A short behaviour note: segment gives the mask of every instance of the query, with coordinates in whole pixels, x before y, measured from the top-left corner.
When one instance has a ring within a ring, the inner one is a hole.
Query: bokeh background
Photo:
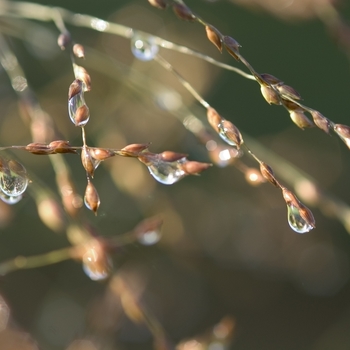
[[[0,283],[2,322],[8,327],[0,333],[0,349],[154,349],[154,338],[144,322],[136,322],[121,300],[132,296],[166,333],[170,349],[182,342],[178,349],[296,350],[350,349],[350,265],[350,237],[345,227],[337,220],[327,217],[328,210],[312,207],[318,228],[304,235],[298,235],[289,228],[286,218],[286,207],[279,191],[267,184],[256,187],[248,183],[241,171],[234,167],[213,167],[198,177],[188,177],[173,186],[165,186],[155,182],[143,165],[132,159],[115,157],[102,164],[96,172],[94,183],[100,195],[101,205],[97,217],[83,208],[85,221],[102,237],[122,235],[148,216],[159,215],[164,221],[161,240],[154,246],[144,246],[138,243],[125,245],[112,254],[114,270],[110,278],[101,282],[92,281],[84,272],[80,262],[71,260],[35,269],[14,271],[2,277]],[[85,45],[87,59],[81,63],[92,76],[92,91],[85,95],[92,116],[86,128],[88,144],[104,147],[119,148],[131,143],[151,143],[151,152],[170,150],[187,153],[192,160],[210,161],[206,148],[184,127],[180,119],[190,112],[205,121],[205,111],[172,76],[155,62],[140,62],[132,56],[129,40],[67,25],[75,41]],[[257,2],[201,1],[187,1],[191,8],[224,33],[233,36],[242,46],[241,52],[258,71],[275,75],[300,92],[306,105],[317,109],[334,122],[350,124],[349,107],[350,75],[345,32],[342,47],[308,7],[299,8],[312,1],[268,1],[269,9],[252,5]],[[258,85],[235,74],[212,66],[196,58],[161,49],[161,54],[226,118],[235,123],[251,143],[251,148],[260,157],[275,160],[269,165],[283,168],[285,162],[310,175],[321,188],[340,200],[350,204],[350,154],[342,142],[315,129],[302,131],[295,126],[283,108],[268,105],[261,96]],[[53,119],[62,137],[75,145],[81,145],[80,131],[71,122],[67,114],[67,90],[74,78],[69,55],[57,48],[57,30],[51,23],[23,22],[15,26],[21,29],[9,41],[42,107]],[[237,64],[227,53],[220,54],[206,38],[204,28],[198,24],[180,21],[170,10],[160,11],[150,6],[146,0],[130,1],[42,1],[37,3],[61,7],[117,22],[152,33],[202,52],[230,64]],[[16,206],[0,205],[0,261],[52,251],[70,245],[65,230],[52,231],[40,220],[36,202],[29,192]],[[2,145],[22,145],[31,142],[28,123],[20,116],[15,95],[5,73],[1,70],[0,97],[1,101],[0,138]],[[26,168],[33,183],[57,193],[54,172],[47,158],[16,152],[15,156]],[[87,184],[79,156],[66,155],[78,193],[82,195]],[[345,21],[350,18],[350,3],[344,0],[338,8]],[[250,157],[244,157],[246,166],[257,166]],[[221,333],[215,325],[219,323],[223,329]]]

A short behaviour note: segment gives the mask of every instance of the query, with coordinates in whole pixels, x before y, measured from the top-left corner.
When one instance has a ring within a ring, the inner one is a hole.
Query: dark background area
[[[312,207],[317,223],[317,229],[303,235],[296,234],[288,227],[285,204],[278,190],[267,184],[255,188],[246,182],[243,174],[234,167],[213,167],[198,177],[188,177],[171,187],[158,184],[136,160],[114,157],[97,169],[94,182],[102,201],[97,218],[86,209],[85,219],[101,236],[109,237],[129,231],[146,216],[159,215],[164,219],[162,238],[155,246],[127,245],[113,254],[114,272],[108,281],[94,282],[84,274],[80,262],[71,260],[35,269],[15,271],[0,278],[0,292],[11,311],[11,326],[30,334],[44,350],[67,349],[75,339],[88,339],[97,344],[95,349],[152,349],[152,335],[144,324],[136,324],[127,317],[113,291],[113,280],[122,278],[140,302],[162,325],[171,344],[211,333],[214,325],[227,316],[235,325],[227,349],[244,350],[341,350],[350,348],[350,297],[349,234],[341,223],[327,216],[327,211]],[[205,112],[172,75],[154,62],[138,62],[131,53],[129,40],[67,25],[75,41],[86,46],[86,60],[81,63],[92,76],[92,90],[85,95],[92,116],[86,128],[88,144],[104,147],[119,148],[131,143],[151,143],[152,152],[167,150],[188,153],[193,160],[210,161],[206,150],[172,113],[156,106],[155,97],[163,91],[177,92],[180,103],[205,121]],[[242,45],[241,52],[257,71],[273,74],[298,90],[304,98],[304,104],[320,111],[332,121],[349,125],[349,59],[319,20],[285,20],[259,10],[247,9],[226,1],[209,2],[187,1],[191,8],[224,33],[232,36]],[[350,203],[350,154],[345,145],[335,136],[328,136],[316,128],[302,131],[294,125],[283,107],[269,106],[262,98],[257,84],[228,71],[219,69],[192,57],[161,49],[161,54],[222,114],[256,142],[253,151],[262,159],[276,155],[312,176],[320,187],[344,202]],[[26,29],[20,37],[10,39],[11,46],[42,106],[53,118],[62,137],[75,145],[81,145],[80,131],[71,122],[67,114],[67,90],[74,78],[68,54],[56,47],[57,32],[53,24],[34,22],[35,28],[24,22],[19,25]],[[220,54],[206,38],[204,28],[198,24],[180,21],[170,10],[160,11],[150,6],[147,1],[72,1],[38,2],[61,7],[128,25],[200,51],[225,62],[243,68],[226,53]],[[35,201],[29,192],[16,206],[1,206],[0,261],[39,254],[68,246],[67,232],[53,233],[39,218]],[[2,145],[31,143],[29,127],[19,116],[16,99],[5,72],[1,70],[0,97],[1,101],[0,138]],[[54,173],[47,158],[18,152],[16,156],[27,169],[30,178],[57,193]],[[78,156],[66,155],[78,191],[82,196],[87,182]],[[350,4],[345,0],[339,10],[345,20],[350,19]],[[210,350],[225,350],[222,344],[212,342]],[[250,166],[257,166],[247,155],[243,160]]]

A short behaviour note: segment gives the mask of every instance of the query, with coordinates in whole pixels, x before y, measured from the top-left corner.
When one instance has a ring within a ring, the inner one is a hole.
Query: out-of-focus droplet
[[[159,49],[158,45],[155,44],[155,40],[154,37],[150,36],[143,35],[136,33],[133,37],[131,41],[131,48],[132,52],[137,59],[144,61],[148,61],[153,59],[157,54]]]
[[[296,232],[300,234],[302,234],[308,232],[314,228],[313,226],[309,224],[304,220],[300,214],[300,209],[295,206],[291,203],[287,203],[288,217],[288,222],[291,228]]]
[[[14,160],[7,161],[3,159],[0,159],[1,164],[0,169],[0,189],[6,196],[13,197],[19,196],[24,193],[28,185],[28,180],[26,170],[23,165],[18,162]]]
[[[112,268],[112,262],[109,256],[104,252],[97,248],[92,248],[87,250],[83,257],[83,269],[87,276],[94,281],[106,279],[109,275]]]
[[[89,120],[89,110],[85,102],[84,96],[83,92],[80,92],[68,100],[68,105],[69,115],[72,122],[77,126],[78,126],[82,127],[86,125]]]
[[[138,241],[142,244],[147,246],[156,244],[157,243],[158,243],[161,237],[160,231],[156,230],[151,230],[153,231],[144,232],[138,236]]]
[[[103,20],[97,18],[93,18],[90,23],[92,28],[99,31],[103,32],[104,31],[109,27],[109,23]]]
[[[151,163],[148,167],[150,174],[159,182],[166,185],[171,185],[177,182],[187,175],[179,166],[187,160],[184,158],[174,162],[170,162],[158,161]]]
[[[23,197],[22,195],[14,196],[9,196],[4,193],[1,190],[0,192],[0,199],[7,204],[12,205],[13,205],[19,202]]]
[[[24,77],[19,75],[13,78],[11,83],[14,90],[20,92],[24,91],[28,86],[27,79]]]

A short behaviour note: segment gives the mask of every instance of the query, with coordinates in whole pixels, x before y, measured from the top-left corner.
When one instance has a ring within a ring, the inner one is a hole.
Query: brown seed
[[[261,162],[260,165],[260,171],[263,177],[272,184],[277,187],[281,187],[280,186],[277,180],[271,167],[267,164],[263,162]]]
[[[69,33],[67,32],[59,35],[57,41],[59,47],[63,50],[65,50],[71,43],[71,37]]]
[[[350,127],[346,125],[340,124],[335,124],[334,126],[334,130],[338,135],[345,143],[350,150]]]
[[[238,62],[240,60],[239,55],[239,49],[241,46],[236,40],[229,36],[224,36],[222,39],[224,45],[229,54],[235,58]]]
[[[198,174],[212,166],[212,164],[193,161],[188,161],[181,165],[181,168],[186,174],[191,175],[198,175]]]
[[[214,27],[210,25],[207,25],[205,28],[208,39],[217,47],[220,52],[222,52],[222,34]]]
[[[278,78],[270,74],[266,73],[264,73],[260,74],[260,76],[264,81],[271,85],[277,85],[283,84],[283,81],[282,81]]]
[[[78,79],[75,79],[72,83],[69,88],[68,96],[68,100],[69,100],[73,97],[80,93],[81,93],[82,89],[82,81]]]
[[[319,112],[314,110],[314,111],[311,112],[311,114],[313,118],[313,120],[316,126],[328,134],[329,134],[331,124],[330,120],[325,117]]]
[[[167,7],[168,3],[166,0],[148,0],[149,3],[153,6],[161,9],[165,9]]]
[[[219,125],[222,121],[223,119],[214,108],[210,107],[208,107],[207,112],[207,118],[209,123],[216,132],[219,132]]]
[[[236,145],[236,146],[238,150],[243,143],[243,139],[241,134],[238,128],[231,122],[227,120],[223,120],[221,123],[221,125],[224,131],[227,138]]]
[[[81,153],[81,158],[83,166],[88,174],[93,178],[95,169],[95,166],[92,158],[90,153],[90,149],[88,147],[84,146]]]
[[[300,111],[302,112],[303,110],[299,105],[293,102],[282,98],[282,100],[281,98],[283,104],[288,110],[289,111]]]
[[[97,215],[97,211],[99,207],[100,203],[100,199],[98,193],[96,189],[90,180],[89,180],[87,185],[84,197],[84,202],[88,209],[92,210],[95,214],[96,215]]]
[[[150,144],[131,144],[126,146],[120,151],[124,151],[127,153],[126,156],[132,156],[137,157],[139,154],[140,153],[148,149],[149,145]]]
[[[314,127],[314,125],[306,116],[303,111],[294,110],[296,111],[290,111],[290,116],[292,120],[298,127],[302,129],[310,127]]]
[[[81,80],[83,83],[83,90],[86,91],[90,91],[91,89],[91,78],[86,69],[80,66],[76,65],[74,65],[74,68],[75,78]]]
[[[261,92],[265,100],[270,104],[274,104],[278,105],[281,103],[280,100],[278,93],[268,86],[261,85]]]
[[[111,157],[115,156],[115,153],[107,149],[101,148],[90,148],[90,153],[93,158],[97,160],[102,161]]]
[[[44,155],[51,154],[52,152],[52,151],[48,145],[43,143],[31,143],[26,146],[25,145],[25,150],[33,154],[40,155]]]
[[[76,57],[81,58],[85,58],[85,52],[84,47],[80,44],[75,44],[73,47],[73,52]]]
[[[178,17],[183,20],[193,21],[196,17],[188,6],[184,4],[180,3],[172,3],[173,9],[173,10]]]
[[[162,160],[166,162],[174,162],[184,158],[188,156],[185,154],[178,153],[170,151],[165,151],[159,154]]]
[[[71,153],[75,154],[77,153],[75,149],[72,149],[72,148],[69,143],[69,141],[59,140],[55,140],[57,141],[52,141],[48,146],[52,151],[54,153]]]
[[[84,104],[77,109],[75,113],[75,118],[74,118],[76,127],[77,126],[85,126],[90,116],[89,111],[89,109],[86,104]]]
[[[284,85],[278,85],[277,88],[281,94],[290,98],[297,100],[301,99],[301,95],[293,88],[290,86],[286,85],[282,84]]]

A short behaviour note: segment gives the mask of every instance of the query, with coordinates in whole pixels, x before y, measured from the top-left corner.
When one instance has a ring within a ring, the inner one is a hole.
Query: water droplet
[[[218,130],[219,135],[222,139],[223,140],[228,144],[236,147],[237,145],[233,140],[228,137],[226,133],[227,133],[228,130],[227,129],[224,125],[225,120],[222,120],[218,125],[219,132]]]
[[[113,265],[111,259],[107,254],[100,251],[99,249],[92,248],[87,250],[83,257],[83,269],[86,274],[90,279],[95,280],[102,280],[107,278],[110,274]]]
[[[132,52],[137,59],[144,61],[148,61],[153,59],[157,54],[159,49],[158,45],[155,44],[155,38],[151,36],[143,35],[136,33],[133,37],[131,41],[131,48]]]
[[[171,185],[177,182],[187,175],[179,166],[186,161],[186,157],[174,162],[155,161],[148,166],[149,171],[154,178],[159,182],[166,185]]]
[[[145,232],[140,235],[139,234],[138,241],[142,244],[147,246],[152,245],[153,245],[159,242],[161,235],[159,231],[155,230],[151,231]]]
[[[14,197],[19,196],[24,193],[27,187],[29,182],[28,180],[26,171],[22,164],[14,160],[7,161],[3,159],[0,159],[1,166],[0,175],[0,190],[6,195],[10,197]]]
[[[7,204],[12,205],[13,205],[19,202],[23,197],[22,195],[14,196],[9,196],[4,193],[1,190],[0,192],[0,199]]]
[[[83,92],[80,92],[69,99],[68,104],[69,115],[72,122],[77,126],[78,126],[82,127],[86,125],[89,120],[89,115],[86,117],[80,119],[82,120],[77,120],[77,115],[79,118],[79,111],[81,111],[81,109],[78,111],[79,108],[83,107],[83,108],[87,107],[86,102],[85,104],[84,96]]]
[[[313,226],[309,224],[301,217],[299,208],[290,203],[288,205],[287,203],[288,215],[288,222],[291,228],[296,232],[300,234],[302,234],[308,232],[313,229]]]

